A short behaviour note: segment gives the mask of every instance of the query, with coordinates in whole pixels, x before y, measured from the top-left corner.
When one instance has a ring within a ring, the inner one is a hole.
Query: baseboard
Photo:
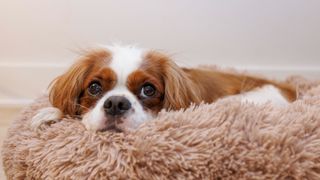
[[[30,103],[36,97],[42,94],[46,90],[49,83],[57,76],[66,70],[69,64],[35,63],[0,63],[0,82],[4,82],[0,84],[0,107],[21,107],[26,105]],[[253,66],[234,66],[235,69],[245,70],[252,73],[257,74],[263,75],[267,77],[281,79],[290,75],[299,75],[303,76],[307,78],[316,79],[320,79],[320,67],[310,67],[306,66],[298,67],[297,66],[291,67],[279,67]]]

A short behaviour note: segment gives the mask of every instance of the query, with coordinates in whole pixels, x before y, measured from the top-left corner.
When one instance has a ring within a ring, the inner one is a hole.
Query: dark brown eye
[[[97,96],[101,94],[102,92],[102,88],[99,82],[93,82],[89,85],[88,89],[88,93],[92,96]]]
[[[151,96],[155,95],[156,91],[155,87],[151,84],[145,84],[142,88],[140,94],[141,96],[145,98],[149,97],[153,97]]]

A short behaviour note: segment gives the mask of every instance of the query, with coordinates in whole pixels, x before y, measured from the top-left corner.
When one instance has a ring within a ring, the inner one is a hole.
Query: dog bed
[[[4,170],[8,179],[320,179],[320,82],[310,82],[301,78],[291,78],[287,80],[298,86],[300,94],[299,99],[287,107],[274,107],[269,104],[259,105],[245,104],[229,99],[220,100],[211,104],[205,104],[174,112],[161,112],[157,118],[142,125],[137,131],[125,134],[108,132],[95,133],[86,130],[79,120],[67,118],[59,122],[48,125],[44,125],[37,131],[30,130],[30,119],[38,109],[49,106],[47,95],[39,98],[22,112],[20,116],[14,121],[8,131],[8,136],[4,142],[2,154]]]

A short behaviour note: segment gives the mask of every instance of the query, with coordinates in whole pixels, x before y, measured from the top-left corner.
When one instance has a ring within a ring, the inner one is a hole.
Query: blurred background
[[[142,47],[157,49],[164,51],[173,56],[179,65],[190,66],[201,64],[216,64],[220,66],[234,67],[265,75],[269,77],[282,79],[289,75],[294,74],[302,75],[308,78],[320,78],[320,0],[270,0],[266,1],[246,0],[239,1],[233,0],[228,1],[200,0],[137,0],[133,1],[117,0],[97,0],[93,1],[77,0],[0,0],[0,120],[0,134],[4,134],[10,119],[26,104],[46,90],[47,86],[52,79],[63,72],[76,58],[79,50],[94,46],[98,44],[108,44],[114,42],[120,42],[124,44],[136,44]]]

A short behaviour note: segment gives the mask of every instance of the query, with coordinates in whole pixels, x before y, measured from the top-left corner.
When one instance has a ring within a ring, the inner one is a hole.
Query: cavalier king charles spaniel
[[[192,104],[209,103],[213,102],[220,98],[237,98],[247,102],[258,104],[270,102],[276,105],[285,105],[296,99],[296,90],[288,84],[276,82],[256,77],[222,72],[203,68],[181,68],[176,64],[166,55],[156,51],[143,49],[132,46],[127,46],[113,45],[94,50],[87,53],[68,70],[65,73],[54,80],[51,86],[49,96],[50,101],[53,107],[41,109],[33,118],[31,124],[33,128],[37,128],[43,123],[50,121],[56,121],[61,119],[65,116],[76,117],[81,117],[83,123],[88,130],[99,131],[104,131],[108,130],[120,132],[124,132],[134,130],[142,123],[155,117],[160,110],[175,110],[184,109]]]

